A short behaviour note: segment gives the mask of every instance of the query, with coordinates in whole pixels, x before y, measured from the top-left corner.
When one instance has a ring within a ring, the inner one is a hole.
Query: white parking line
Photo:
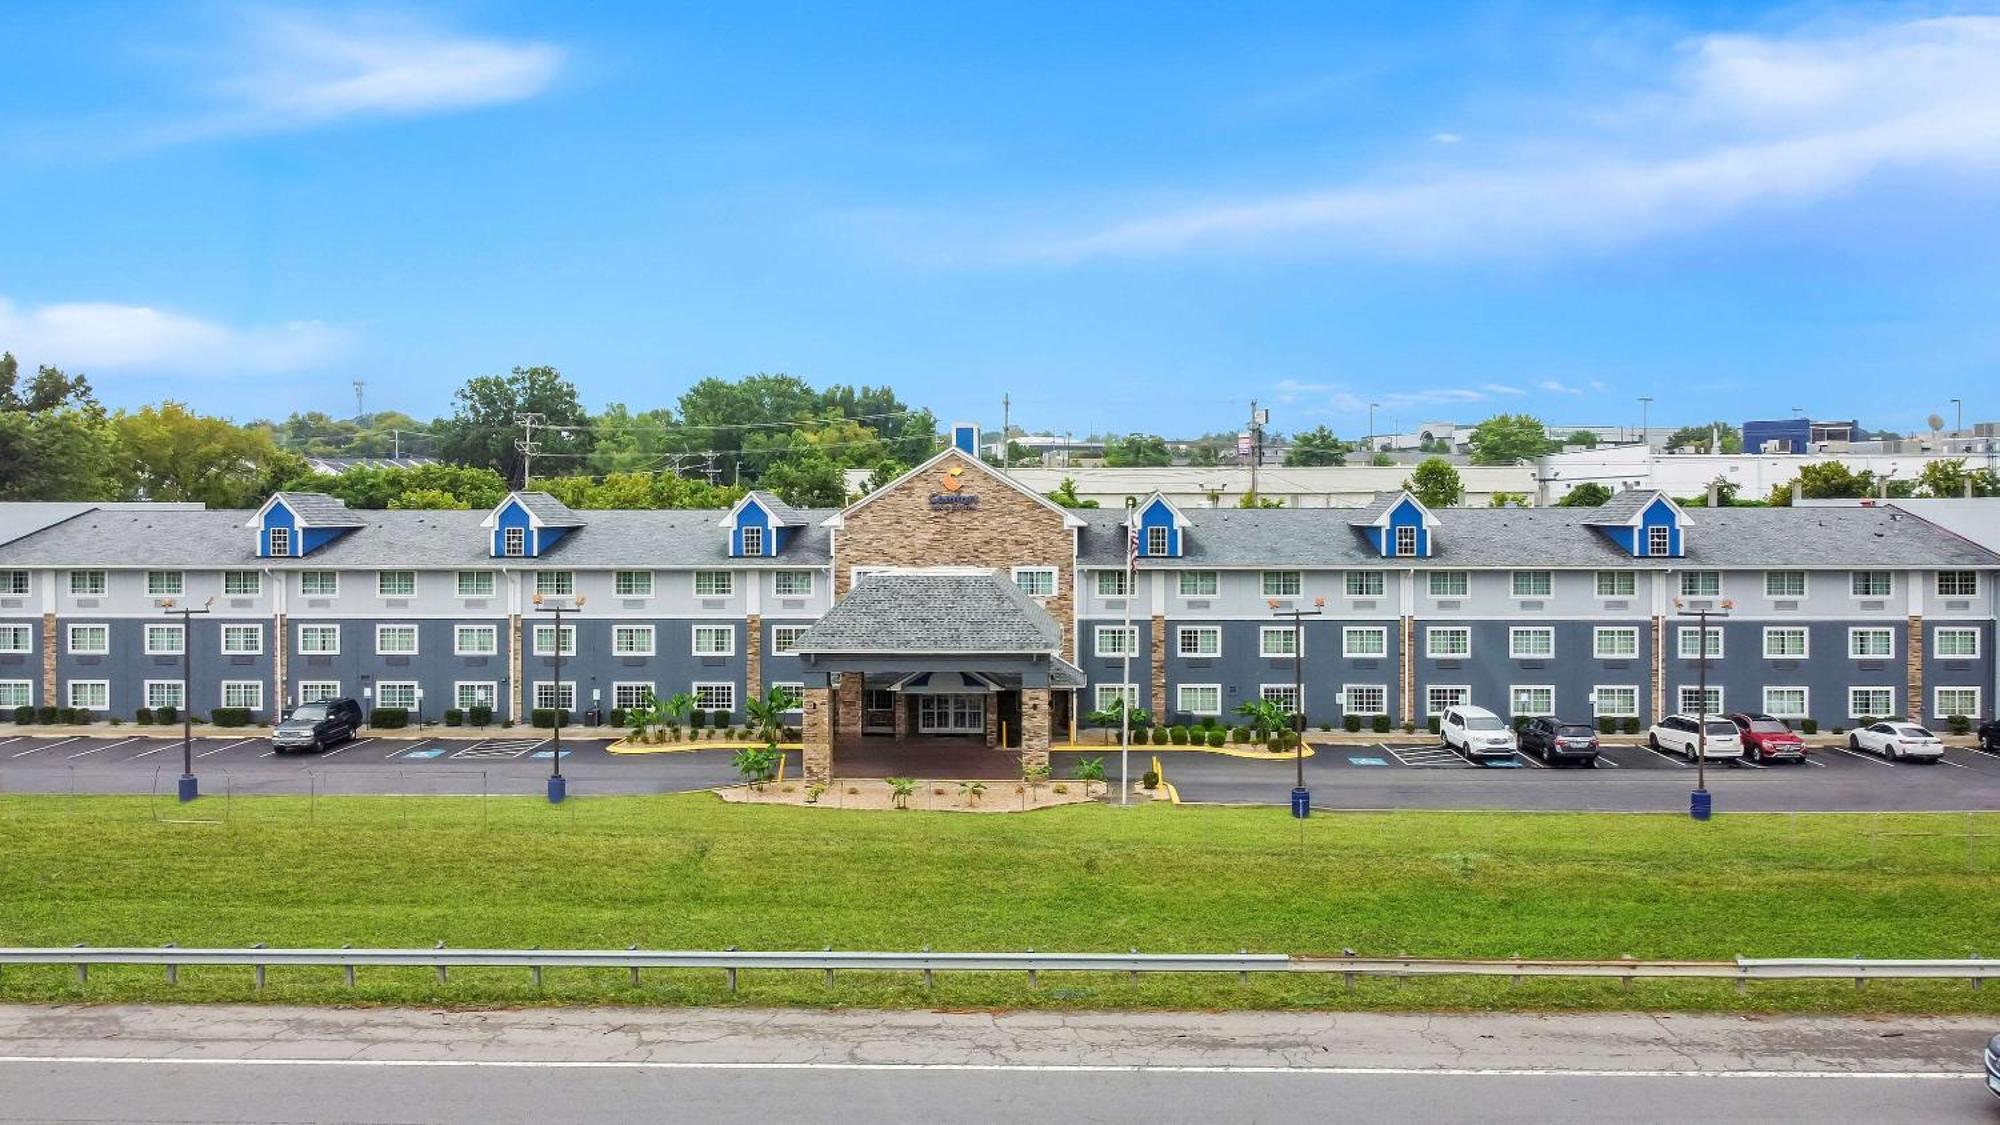
[[[1801,758],[1803,764],[1819,768],[1826,768],[1824,763],[1816,760],[1809,756]]]
[[[1610,768],[1614,769],[1621,768],[1620,764],[1601,753],[1591,761],[1591,768],[1595,769],[1602,768]]]
[[[0,739],[0,746],[2,746],[16,742],[21,741],[24,736],[14,736],[4,739]]]
[[[322,757],[331,757],[348,750],[377,740],[371,737],[355,740],[351,740],[332,750],[325,752]]]
[[[42,752],[72,742],[77,741],[80,736],[66,736],[44,745],[29,748],[29,749],[17,752],[11,756],[17,758]]]
[[[1539,761],[1534,757],[1522,751],[1516,751],[1514,757],[1518,760],[1534,768],[1541,769],[1549,768],[1548,765]]]
[[[1740,757],[1734,760],[1742,767],[1761,770],[1770,768],[1762,764],[1753,761],[1746,757]],[[1722,759],[1727,762],[1730,759]]]
[[[142,751],[125,760],[133,761],[170,749],[178,748],[183,744],[179,741],[163,742],[161,745],[149,750]]]
[[[196,757],[203,758],[217,754],[236,747],[256,741],[256,738],[245,738],[201,753]]]
[[[1635,748],[1660,758],[1677,768],[1685,769],[1690,767],[1689,763],[1673,758],[1662,752],[1643,744],[1636,744]]]
[[[1847,748],[1838,746],[1833,746],[1828,748],[1869,763],[1887,768],[1895,768],[1893,763],[1875,758]]]
[[[141,741],[136,737],[131,737],[102,746],[88,749],[72,754],[66,755],[66,759],[87,756],[134,742]]]
[[[1962,769],[1970,769],[1971,767],[1958,763],[1953,762],[1946,758],[1941,756],[1934,760],[1941,764]]]

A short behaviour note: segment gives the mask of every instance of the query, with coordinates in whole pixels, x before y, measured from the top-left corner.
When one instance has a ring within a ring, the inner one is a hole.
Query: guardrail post
[[[924,987],[929,990],[934,988],[934,970],[927,965],[922,972]],[[932,952],[932,947],[927,944],[922,947],[922,952],[927,955]]]
[[[531,966],[531,975],[533,987],[538,991],[542,990],[543,984],[543,967],[538,964]],[[540,945],[532,947],[535,950],[540,950]]]
[[[436,967],[437,982],[441,985],[446,984],[448,977],[448,971],[446,966],[441,959]],[[445,943],[441,940],[435,944],[435,949],[442,951],[445,947]]]
[[[1749,977],[1748,966],[1744,964],[1744,958],[1739,954],[1736,958],[1738,973],[1735,983],[1735,991],[1739,996],[1747,994],[1747,985]]]
[[[1517,950],[1512,956],[1514,963],[1514,967],[1517,971],[1510,977],[1510,987],[1517,987],[1521,982],[1521,975],[1518,971],[1520,967],[1521,955]]]
[[[726,969],[726,980],[728,992],[733,996],[738,993],[738,970],[733,964]],[[727,952],[738,952],[738,947],[733,945],[727,948]]]
[[[1978,975],[1971,976],[1971,987],[1975,990],[1980,989],[1983,979]],[[1971,955],[1971,959],[1976,961],[1981,959],[1981,955],[1975,953]]]
[[[170,985],[176,985],[178,980],[178,965],[170,961],[165,967],[165,980]],[[176,943],[168,943],[162,948],[171,949],[176,948]]]
[[[1628,973],[1621,976],[1621,986],[1623,990],[1629,992],[1633,985],[1634,978],[1632,974]],[[1629,953],[1625,953],[1620,956],[1620,960],[1629,962],[1635,960],[1634,956]]]
[[[1037,988],[1038,984],[1037,970],[1033,966],[1031,962],[1027,972],[1028,986],[1031,990]],[[1029,947],[1026,952],[1031,956],[1035,954],[1034,948]]]
[[[635,962],[630,968],[630,978],[632,986],[637,987],[641,985],[640,968]],[[626,951],[636,952],[639,947],[635,944],[629,944]]]
[[[1138,974],[1136,970],[1132,970],[1128,972],[1128,984],[1136,986],[1138,982]],[[1136,957],[1139,951],[1134,947],[1128,947],[1129,954]]]
[[[89,967],[87,962],[79,961],[75,965],[78,986],[87,985]],[[78,943],[74,948],[82,949],[87,947],[84,943]]]
[[[254,964],[255,989],[259,991],[263,990],[266,984],[267,966],[261,962]],[[252,946],[253,950],[266,948],[266,943],[259,942]]]
[[[343,965],[345,982],[346,987],[350,989],[356,987],[356,968],[352,962]],[[343,943],[342,949],[352,949],[351,943]]]
[[[1866,983],[1866,978],[1858,975],[1854,979],[1854,986],[1857,991],[1864,990]],[[1856,953],[1853,959],[1860,960],[1860,954]]]
[[[1238,970],[1239,984],[1247,985],[1249,980],[1249,974],[1247,970]],[[1248,953],[1247,948],[1239,948],[1239,956],[1247,957]]]
[[[824,982],[826,987],[831,988],[834,983],[834,970],[829,966],[825,971],[825,978]],[[824,947],[824,952],[831,953],[832,947],[828,945]]]

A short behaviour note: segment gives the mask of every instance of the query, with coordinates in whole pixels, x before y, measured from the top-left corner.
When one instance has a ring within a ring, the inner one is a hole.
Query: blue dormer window
[[[1170,550],[1171,529],[1163,526],[1151,526],[1146,529],[1147,538],[1146,543],[1146,554],[1150,556],[1167,556]]]
[[[1646,555],[1664,557],[1672,555],[1672,529],[1664,525],[1655,525],[1648,528]]]
[[[506,496],[481,524],[489,531],[489,556],[499,558],[540,558],[566,536],[584,526],[582,518],[553,496],[540,492],[516,492]]]
[[[729,534],[728,554],[732,557],[776,557],[782,554],[791,538],[808,522],[806,514],[789,506],[772,493],[760,490],[745,494],[720,524]]]
[[[764,553],[763,528],[756,526],[746,526],[741,529],[742,553],[744,557],[762,557]]]
[[[279,492],[270,497],[246,526],[257,529],[256,552],[261,557],[306,557],[345,534],[365,525],[366,521],[351,511],[337,498],[319,493],[297,492]]]
[[[1133,532],[1138,539],[1138,553],[1141,557],[1162,558],[1178,557],[1184,554],[1184,537],[1187,521],[1177,508],[1161,494],[1155,493],[1134,509]]]
[[[526,557],[526,529],[522,527],[508,527],[503,529],[503,553],[505,557]]]
[[[1425,558],[1435,555],[1433,534],[1437,525],[1437,518],[1408,492],[1378,493],[1371,503],[1359,509],[1348,523],[1360,532],[1374,554],[1382,557]]]
[[[1596,529],[1625,553],[1636,558],[1680,558],[1686,555],[1684,537],[1688,521],[1685,513],[1666,495],[1654,490],[1628,490],[1617,495],[1586,518],[1583,523]]]
[[[292,555],[291,536],[291,529],[286,527],[273,527],[268,530],[269,549],[268,553],[270,557],[288,557]]]
[[[1414,557],[1418,556],[1419,540],[1419,527],[1404,525],[1395,528],[1395,555],[1399,557]]]

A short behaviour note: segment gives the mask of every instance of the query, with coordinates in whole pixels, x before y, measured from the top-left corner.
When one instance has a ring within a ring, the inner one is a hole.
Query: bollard
[[[254,964],[255,989],[259,991],[263,990],[266,984],[267,974],[267,966],[261,963]],[[265,943],[259,942],[251,947],[258,949],[266,948]]]
[[[165,968],[165,975],[166,981],[169,985],[173,985],[177,984],[178,976],[178,965],[174,963],[168,963]],[[169,949],[176,948],[176,943],[166,943],[165,948]]]
[[[353,989],[356,985],[356,969],[353,963],[348,963],[343,966],[346,987]],[[352,949],[351,943],[343,943],[342,949]]]

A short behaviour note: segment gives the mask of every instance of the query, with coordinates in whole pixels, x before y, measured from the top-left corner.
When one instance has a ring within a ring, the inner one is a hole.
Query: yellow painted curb
[[[1254,751],[1228,746],[1219,748],[1206,746],[1133,744],[1132,749],[1154,754],[1165,752],[1201,753],[1247,760],[1277,762],[1289,762],[1295,759],[1295,751],[1287,750],[1274,754],[1268,751]],[[1066,752],[1116,752],[1121,748],[1116,744],[1084,744],[1070,743],[1053,745],[1051,750]],[[1315,756],[1315,749],[1308,743],[1302,756],[1309,758]]]
[[[722,749],[738,749],[763,745],[752,740],[741,739],[721,741],[707,740],[699,742],[632,743],[628,738],[605,747],[608,753],[623,755],[636,755],[659,754]],[[802,743],[779,743],[777,747],[780,751],[803,750]]]

